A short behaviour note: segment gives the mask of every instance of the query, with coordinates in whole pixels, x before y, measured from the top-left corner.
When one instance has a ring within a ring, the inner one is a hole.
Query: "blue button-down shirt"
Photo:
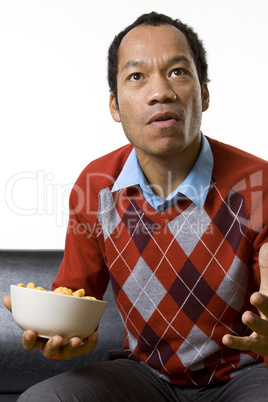
[[[202,142],[200,154],[194,166],[191,171],[182,183],[164,200],[155,194],[149,185],[140,167],[135,149],[132,150],[121,172],[113,186],[112,191],[116,191],[127,187],[139,185],[146,200],[155,210],[163,212],[176,203],[181,198],[185,196],[194,202],[199,208],[203,207],[210,186],[213,166],[213,156],[210,145],[206,138],[202,133]]]

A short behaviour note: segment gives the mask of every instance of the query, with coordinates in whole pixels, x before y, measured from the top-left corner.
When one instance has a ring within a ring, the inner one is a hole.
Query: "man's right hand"
[[[11,312],[11,296],[7,295],[8,296],[4,296],[3,299],[3,303],[7,309]]]
[[[89,336],[87,340],[84,343],[81,338],[75,337],[69,339],[67,344],[62,337],[57,335],[50,338],[48,340],[37,336],[35,332],[31,330],[26,330],[23,335],[22,342],[23,347],[27,350],[31,350],[36,348],[40,349],[45,357],[50,358],[57,358],[61,360],[69,360],[77,356],[87,354],[93,350],[97,344],[98,336],[97,332],[95,332]]]
[[[26,330],[23,335],[22,342],[23,347],[27,350],[40,349],[44,356],[51,359],[56,358],[62,360],[69,360],[77,356],[87,354],[93,350],[97,344],[98,338],[97,332],[95,332],[89,336],[87,340],[84,343],[81,338],[75,337],[69,339],[67,344],[62,337],[57,335],[52,337],[48,339],[42,338],[37,336],[36,332],[30,330]],[[3,299],[3,303],[8,310],[11,311],[11,297],[6,295]]]

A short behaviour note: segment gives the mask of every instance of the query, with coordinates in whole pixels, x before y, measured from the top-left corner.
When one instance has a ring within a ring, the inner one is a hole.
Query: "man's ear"
[[[210,97],[208,88],[207,84],[204,84],[203,87],[202,104],[202,112],[206,111],[209,107],[209,103]]]
[[[118,108],[117,103],[115,97],[113,93],[110,94],[110,98],[109,105],[111,114],[113,118],[116,122],[121,122],[120,114]]]

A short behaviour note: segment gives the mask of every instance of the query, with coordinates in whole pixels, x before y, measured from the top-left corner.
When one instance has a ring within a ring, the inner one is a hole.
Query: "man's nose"
[[[159,103],[172,102],[176,100],[177,96],[175,92],[171,86],[170,83],[167,78],[160,76],[158,76],[154,78],[151,78],[147,85],[147,95],[146,100],[147,104],[151,105],[155,103]]]

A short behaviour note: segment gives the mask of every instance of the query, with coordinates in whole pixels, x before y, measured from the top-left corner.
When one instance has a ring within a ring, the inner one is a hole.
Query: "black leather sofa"
[[[0,308],[1,325],[0,326],[0,402],[7,402],[16,401],[19,395],[30,386],[42,380],[71,369],[92,364],[92,363],[107,360],[109,351],[121,349],[124,337],[123,327],[120,316],[116,307],[110,286],[108,287],[104,299],[109,302],[100,323],[98,331],[99,335],[99,339],[97,347],[87,356],[80,356],[69,361],[58,361],[46,359],[38,350],[30,351],[24,350],[21,344],[21,339],[23,331],[14,323],[11,313],[3,306],[2,301],[3,296],[10,293],[10,284],[34,282],[40,284],[45,288],[49,289],[60,265],[63,255],[63,251],[45,250],[39,251],[23,250],[0,250],[0,295],[1,299]]]

